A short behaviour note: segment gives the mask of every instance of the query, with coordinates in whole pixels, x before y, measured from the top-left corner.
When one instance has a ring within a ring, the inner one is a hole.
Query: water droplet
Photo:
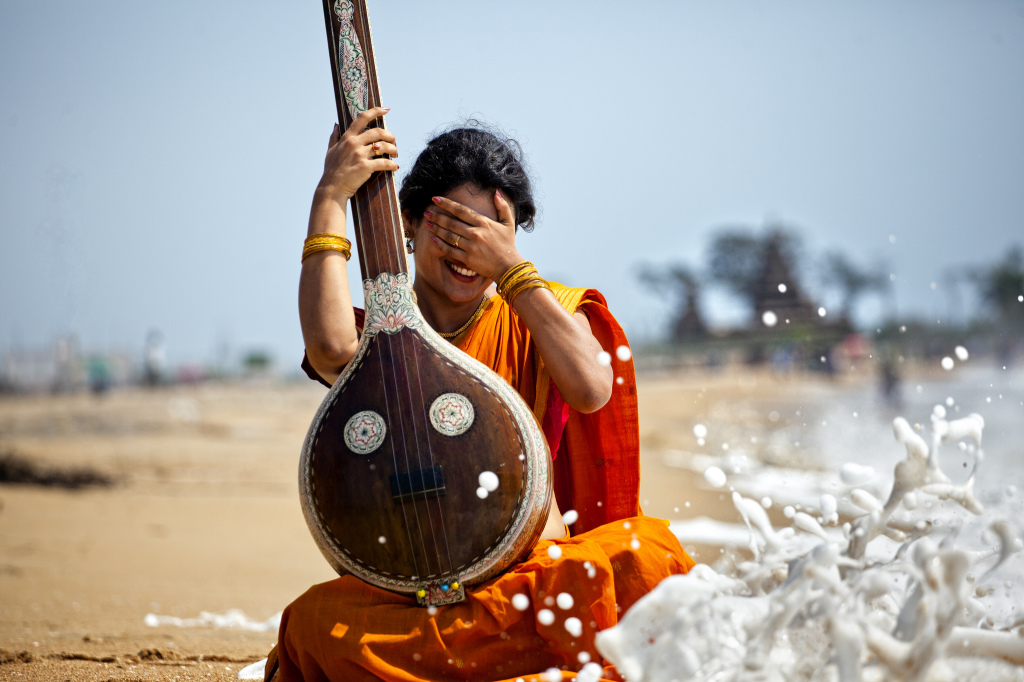
[[[963,346],[958,345],[955,349],[955,354],[960,361],[964,361],[968,360],[969,356],[967,349]]]
[[[624,380],[622,376],[616,378],[616,382],[618,385],[622,385],[624,384]]]
[[[764,496],[761,501],[762,507],[766,509],[771,509],[773,502],[770,497]]]
[[[787,285],[781,282],[778,286],[778,291],[781,293],[785,293],[787,290]]]
[[[585,651],[582,651],[578,654],[577,659],[579,662],[584,664],[589,662],[592,659],[589,653]]]
[[[478,487],[476,491],[477,496],[481,499],[486,499],[489,493],[486,489],[482,487]]]
[[[638,539],[634,538],[635,539],[632,539],[630,544],[631,548],[635,551],[640,549],[640,543]]]
[[[827,313],[826,309],[823,307],[819,307],[817,311],[819,317],[825,317]]]
[[[941,360],[941,365],[944,370],[949,371],[954,368],[954,361],[951,357],[947,356]]]
[[[725,485],[727,480],[725,473],[719,467],[711,466],[704,471],[704,476],[708,483],[714,487],[721,487]]]
[[[558,560],[562,555],[562,550],[557,544],[553,544],[547,548],[547,553],[552,560]]]
[[[624,345],[620,345],[616,350],[616,354],[617,358],[621,361],[628,361],[631,357],[631,351],[629,347]]]
[[[574,604],[574,599],[569,593],[563,592],[557,595],[556,602],[559,608],[563,610],[567,610],[572,608]]]
[[[478,481],[481,487],[489,492],[493,492],[499,488],[499,478],[494,472],[488,471],[484,471],[479,474]]]
[[[597,360],[599,365],[604,366],[610,366],[611,362],[611,355],[603,350],[597,354]]]
[[[520,593],[513,596],[512,601],[513,607],[520,611],[524,611],[530,607],[530,600],[527,595]]]
[[[696,424],[693,428],[693,434],[699,438],[705,438],[708,432],[706,426],[702,424]]]
[[[563,522],[567,525],[571,525],[575,523],[578,519],[578,513],[574,510],[570,509],[563,514]]]
[[[378,541],[381,544],[385,544],[386,542],[386,537],[382,535],[383,536],[379,536]]]
[[[546,626],[550,625],[554,622],[555,618],[554,614],[551,610],[547,609],[541,609],[537,614],[537,619],[541,624]],[[562,680],[559,676],[558,680]]]
[[[796,511],[792,505],[788,505],[783,508],[783,513],[786,518],[794,518]]]
[[[580,637],[582,633],[582,623],[577,617],[571,617],[565,620],[564,627],[573,637]]]
[[[765,326],[769,327],[773,327],[777,324],[778,318],[776,314],[772,311],[765,311],[762,316],[762,321]]]

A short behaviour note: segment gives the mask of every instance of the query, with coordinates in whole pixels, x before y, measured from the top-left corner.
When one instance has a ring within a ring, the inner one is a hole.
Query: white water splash
[[[952,682],[956,680],[1024,680],[1024,638],[1018,632],[1024,621],[1013,605],[983,599],[999,590],[999,569],[1021,546],[1017,528],[1006,518],[988,521],[990,547],[974,551],[957,542],[962,518],[985,512],[974,491],[975,474],[982,458],[981,439],[984,422],[978,414],[949,422],[937,409],[931,416],[931,445],[902,417],[893,421],[893,433],[907,454],[894,468],[891,490],[885,502],[861,487],[875,478],[872,470],[852,464],[843,468],[841,479],[846,488],[830,499],[822,497],[820,512],[827,523],[836,509],[852,520],[841,528],[825,528],[806,512],[791,510],[792,527],[775,530],[761,504],[734,491],[732,500],[748,529],[752,560],[742,561],[727,575],[702,564],[688,574],[670,577],[632,607],[618,625],[597,635],[597,648],[631,682],[822,680],[832,682]],[[953,483],[940,466],[940,446],[967,439],[976,461],[965,483]]]
[[[259,632],[276,632],[279,628],[282,614],[279,612],[265,621],[259,621],[251,619],[240,609],[230,609],[223,613],[217,613],[202,611],[198,618],[185,618],[149,613],[144,618],[144,623],[150,627],[166,626],[185,627],[200,627],[227,628]]]

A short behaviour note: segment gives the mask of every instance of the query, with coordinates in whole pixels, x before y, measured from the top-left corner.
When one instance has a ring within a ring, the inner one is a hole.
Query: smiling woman
[[[669,575],[685,572],[694,564],[662,521],[643,517],[639,507],[639,446],[635,376],[625,336],[597,290],[572,288],[544,280],[517,247],[517,228],[532,229],[536,208],[518,144],[478,127],[459,127],[437,136],[419,156],[398,193],[404,230],[416,267],[413,289],[423,321],[460,350],[477,359],[515,389],[540,424],[552,458],[554,497],[539,541],[529,554],[496,577],[465,587],[465,600],[423,610],[411,595],[392,593],[349,574],[312,588],[284,611],[278,646],[269,658],[267,674],[285,680],[318,679],[370,680],[511,679],[555,668],[574,671],[585,665],[592,680],[603,677],[593,635],[617,622],[620,613]],[[353,306],[347,287],[348,254],[341,247],[313,252],[304,260],[300,284],[300,314],[307,355],[304,366],[309,376],[331,386],[357,355],[360,337],[383,323]],[[398,149],[394,136],[370,123],[388,110],[368,109],[345,131],[332,133],[323,177],[314,195],[309,235],[345,236],[345,204],[376,170],[393,170]],[[465,421],[494,419],[488,413],[469,416],[458,392],[442,395],[434,429]],[[480,476],[479,498],[494,496],[494,481]],[[440,485],[441,472],[429,474],[432,491]],[[391,546],[383,533],[379,547]],[[549,607],[558,602],[558,617]]]

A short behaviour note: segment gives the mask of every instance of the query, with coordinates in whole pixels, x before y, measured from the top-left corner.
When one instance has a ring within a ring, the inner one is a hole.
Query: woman
[[[536,209],[516,144],[479,129],[461,127],[431,140],[403,182],[399,196],[406,233],[416,264],[414,290],[424,318],[436,331],[504,377],[534,410],[554,455],[555,500],[540,542],[527,559],[495,579],[468,589],[466,602],[429,610],[417,607],[413,598],[374,588],[349,575],[313,588],[286,609],[267,673],[283,680],[368,680],[513,679],[555,667],[575,671],[589,661],[601,661],[593,645],[594,633],[616,623],[618,615],[667,575],[687,571],[693,563],[661,521],[641,517],[638,502],[638,439],[634,375],[622,332],[598,292],[545,282],[518,252],[516,229],[531,229]],[[305,258],[300,283],[300,315],[307,355],[303,365],[311,376],[330,386],[356,352],[362,312],[353,309],[347,284],[347,254],[325,249]],[[374,171],[397,171],[395,136],[368,123],[389,111],[382,108],[365,111],[344,134],[335,126],[311,212],[308,234],[345,234],[345,204]],[[572,537],[558,507],[575,510]]]

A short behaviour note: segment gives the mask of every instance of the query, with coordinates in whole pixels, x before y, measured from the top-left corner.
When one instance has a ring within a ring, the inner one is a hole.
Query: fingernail
[[[435,226],[431,221],[427,220],[425,221],[425,225],[429,227],[433,227]]]
[[[440,197],[434,196],[436,197],[432,197],[432,201],[436,204],[439,204],[440,202]]]
[[[334,131],[337,131],[339,128],[339,126],[336,122],[334,125]]]
[[[431,239],[433,243],[438,244],[439,242],[437,238],[432,236]]]
[[[386,112],[390,111],[392,109],[389,107],[385,107],[382,109]]]
[[[430,217],[434,214],[428,210],[423,214],[427,217]]]

